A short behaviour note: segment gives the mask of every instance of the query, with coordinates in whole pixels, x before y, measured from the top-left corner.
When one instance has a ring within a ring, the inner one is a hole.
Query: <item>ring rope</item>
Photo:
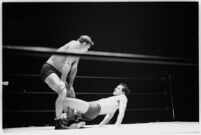
[[[42,56],[53,55],[51,54],[58,55],[79,56],[83,58],[83,59],[90,60],[108,61],[117,62],[136,63],[152,64],[171,65],[190,66],[198,66],[198,62],[191,59],[176,58],[170,57],[166,57],[149,55],[133,54],[123,53],[105,52],[93,51],[89,51],[85,53],[65,52],[56,52],[56,49],[54,48],[41,47],[37,47],[15,46],[9,46],[7,45],[2,47],[4,48],[2,49],[6,50],[18,52],[23,53],[27,53],[31,54],[32,53],[36,54],[40,54],[40,58]]]
[[[81,76],[77,75],[76,78],[80,78],[93,79],[113,79],[117,80],[115,79],[120,80],[166,80],[160,77],[121,77],[105,76]],[[4,76],[10,76],[21,77],[19,76],[24,77],[40,77],[40,75],[38,74],[4,74]]]
[[[167,107],[162,107],[160,108],[137,108],[133,109],[129,108],[125,110],[128,111],[153,111],[151,110],[157,111],[161,111],[159,110],[164,111],[164,110],[167,111],[171,108]],[[55,112],[55,110],[8,110],[4,112],[9,112],[24,113],[29,113],[38,112],[36,113],[45,112]]]
[[[131,108],[133,109],[129,108],[125,110],[128,111],[150,111],[154,110],[155,111],[168,111],[172,109],[168,107],[162,107],[160,108]],[[10,113],[14,112],[19,113],[31,113],[35,112],[37,113],[46,112],[44,113],[49,112],[55,112],[55,110],[7,110],[3,112],[9,112],[7,113],[11,112]],[[177,107],[174,109],[181,110],[193,110],[197,108],[192,107]]]
[[[128,94],[131,95],[164,95],[168,94],[168,93],[164,91],[165,92],[152,92],[148,91],[150,92],[133,92]],[[26,91],[22,92],[4,92],[7,94],[51,94],[55,95],[58,93],[52,92],[29,92]],[[90,95],[100,95],[98,94],[103,95],[110,95],[113,93],[102,93],[98,92],[100,93],[96,92],[97,93],[93,92],[94,93],[90,92],[76,92],[77,95],[87,95],[85,94]]]

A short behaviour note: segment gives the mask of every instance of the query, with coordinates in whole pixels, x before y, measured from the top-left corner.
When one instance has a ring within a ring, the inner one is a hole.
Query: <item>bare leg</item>
[[[74,119],[75,117],[74,110],[68,107],[64,107],[64,111],[66,114],[68,119]],[[75,98],[75,92],[74,91],[70,91],[66,93],[68,94],[66,96],[71,98]]]
[[[63,110],[63,102],[66,96],[66,91],[68,90],[64,89],[63,92],[59,93],[58,92],[58,90],[57,90],[60,83],[60,78],[54,73],[50,75],[46,78],[46,79],[45,81],[52,90],[53,90],[58,93],[58,97],[57,98],[55,103],[56,113],[56,118],[61,118],[61,117]]]
[[[67,107],[69,107],[73,109],[79,111],[77,112],[83,113],[87,112],[87,111],[89,107],[89,102],[87,102],[83,100],[72,98],[65,98],[63,104],[64,102],[64,106]]]

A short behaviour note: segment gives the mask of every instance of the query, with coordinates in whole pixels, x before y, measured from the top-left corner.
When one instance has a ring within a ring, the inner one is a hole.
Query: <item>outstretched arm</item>
[[[120,103],[119,112],[116,123],[114,124],[117,126],[119,126],[121,124],[125,114],[125,112],[127,105],[127,98],[124,96],[120,98]]]
[[[106,124],[111,120],[114,115],[115,111],[114,113],[107,114],[99,125],[100,126],[102,126]]]

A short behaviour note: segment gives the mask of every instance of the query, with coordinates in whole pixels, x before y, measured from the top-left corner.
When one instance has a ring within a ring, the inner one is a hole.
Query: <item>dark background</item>
[[[76,40],[80,35],[85,34],[90,35],[95,44],[90,50],[97,51],[115,52],[164,56],[178,58],[189,59],[198,64],[198,2],[95,2],[87,2],[83,3],[77,2],[55,3],[24,3],[3,3],[3,46],[9,45],[18,46],[36,46],[58,48],[63,45],[72,40]],[[128,107],[123,123],[151,122],[158,121],[199,121],[199,113],[198,66],[185,66],[133,63],[90,61],[81,59],[79,64],[78,71],[74,86],[77,93],[77,97],[89,101],[105,97],[110,96],[115,86],[121,82],[127,83],[131,90],[131,94],[128,97],[129,100]],[[46,61],[48,57],[39,56],[37,57],[24,54],[14,53],[7,50],[3,50],[3,81],[9,81],[9,85],[3,87],[3,124],[4,128],[18,126],[43,125],[52,125],[54,117],[54,103],[57,95],[43,83],[39,75],[42,64]],[[104,79],[83,78],[82,76],[113,77]],[[89,123],[94,124],[101,122],[102,116]],[[116,122],[113,118],[111,123]]]

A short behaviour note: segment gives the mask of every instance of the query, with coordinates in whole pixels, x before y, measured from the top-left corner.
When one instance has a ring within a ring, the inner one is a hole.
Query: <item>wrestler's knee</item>
[[[62,81],[58,84],[57,90],[56,88],[57,93],[65,96],[67,93],[67,91],[65,83]]]
[[[45,80],[45,83],[53,90],[58,93],[66,93],[66,87],[65,82],[61,81],[59,77],[58,79],[58,76],[54,74],[49,75]]]

